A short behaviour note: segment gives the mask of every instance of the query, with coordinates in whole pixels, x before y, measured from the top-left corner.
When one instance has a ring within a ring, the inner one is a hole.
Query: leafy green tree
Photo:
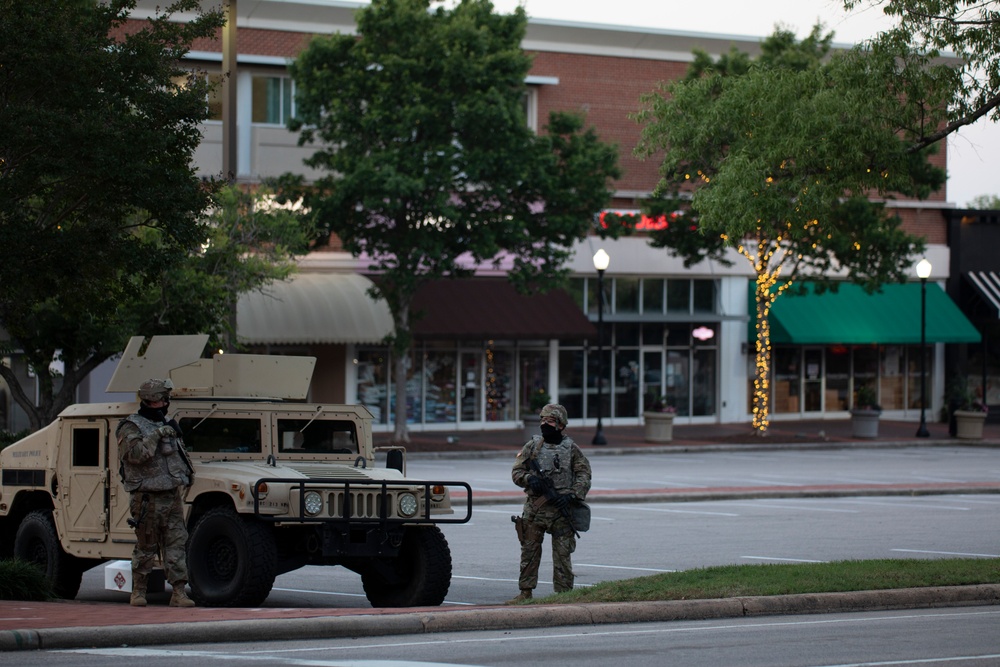
[[[861,6],[882,7],[885,14],[898,20],[894,27],[878,35],[872,42],[873,48],[899,56],[901,61],[926,62],[943,53],[955,54],[960,60],[960,64],[949,63],[947,67],[954,72],[947,102],[948,120],[919,141],[921,148],[985,117],[994,122],[1000,121],[1000,0],[844,0],[844,8],[850,10]]]
[[[944,174],[927,163],[927,152],[912,147],[942,117],[937,76],[947,79],[947,73],[912,71],[912,78],[892,80],[892,62],[857,51],[833,55],[819,26],[801,44],[787,31],[779,30],[765,42],[762,57],[752,62],[730,55],[720,68],[703,58],[695,59],[693,74],[644,96],[637,120],[644,125],[637,153],[644,157],[663,156],[653,213],[675,212],[671,225],[653,237],[654,244],[667,247],[690,264],[708,257],[723,260],[727,248],[734,248],[751,264],[755,277],[757,331],[753,427],[762,435],[768,427],[770,360],[769,312],[774,300],[806,275],[821,288],[836,288],[834,278],[846,276],[873,291],[883,283],[904,281],[913,256],[922,251],[924,242],[901,231],[900,220],[867,198],[898,193],[924,197],[943,184]],[[900,104],[900,95],[908,95],[908,105]]]
[[[302,130],[301,142],[320,145],[306,163],[325,172],[305,200],[320,230],[338,236],[348,251],[370,260],[370,269],[378,275],[375,295],[386,298],[394,320],[395,441],[406,442],[406,367],[412,344],[412,324],[421,314],[410,311],[414,294],[423,283],[442,277],[461,277],[471,274],[464,258],[483,264],[511,259],[510,279],[522,290],[547,288],[561,281],[571,244],[592,229],[594,214],[611,200],[610,180],[618,176],[617,148],[603,144],[578,116],[553,113],[543,134],[535,135],[528,127],[524,109],[525,81],[532,61],[521,49],[527,21],[522,7],[500,16],[487,0],[459,0],[452,9],[429,9],[430,0],[376,0],[357,13],[357,35],[336,35],[315,39],[290,68],[297,86],[297,118],[291,129]],[[303,181],[288,177],[286,188]]]
[[[1000,209],[1000,196],[996,195],[987,195],[983,194],[973,198],[967,204],[967,208],[973,209],[994,210]]]
[[[0,323],[10,337],[2,345],[5,354],[20,349],[38,375],[41,404],[36,408],[5,366],[0,369],[16,401],[28,411],[34,429],[68,403],[79,380],[120,347],[121,336],[133,330],[116,326],[131,319],[122,304],[141,296],[149,285],[205,236],[199,217],[212,191],[194,175],[190,159],[201,138],[198,125],[207,115],[205,86],[177,64],[194,38],[213,35],[223,21],[219,11],[202,13],[196,0],[176,0],[162,16],[127,34],[124,25],[135,1],[41,0],[30,2],[0,0]],[[47,371],[51,360],[59,355],[66,373],[58,384]],[[184,24],[169,22],[169,12],[194,11],[201,16]],[[152,245],[141,229],[158,231],[158,241]]]

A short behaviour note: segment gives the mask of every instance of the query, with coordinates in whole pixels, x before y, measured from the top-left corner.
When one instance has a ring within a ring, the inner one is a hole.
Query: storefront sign
[[[666,215],[651,216],[644,214],[639,210],[629,209],[607,209],[598,214],[598,224],[603,228],[608,229],[610,221],[605,219],[609,214],[621,216],[625,218],[619,223],[623,226],[630,226],[636,231],[652,231],[666,229],[671,221],[675,220],[682,214],[679,210]]]

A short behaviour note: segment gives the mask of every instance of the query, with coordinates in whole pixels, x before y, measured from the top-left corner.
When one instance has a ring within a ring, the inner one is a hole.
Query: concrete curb
[[[958,440],[952,438],[921,441],[908,440],[890,441],[873,440],[869,441],[835,441],[783,443],[723,443],[699,442],[631,447],[585,447],[587,457],[653,454],[677,454],[707,452],[734,451],[740,452],[794,450],[876,449],[889,449],[915,447],[973,447],[1000,448],[1000,440]],[[512,445],[508,450],[481,450],[434,452],[407,452],[406,457],[413,460],[453,459],[473,459],[512,458],[520,448]]]
[[[100,627],[58,628],[0,632],[0,651],[67,649],[85,647],[98,648],[258,640],[264,641],[348,637],[362,637],[547,627],[723,618],[808,613],[829,613],[1000,604],[1000,584],[965,586],[749,597],[723,599],[565,605],[530,605],[468,609],[286,619],[272,619]]]

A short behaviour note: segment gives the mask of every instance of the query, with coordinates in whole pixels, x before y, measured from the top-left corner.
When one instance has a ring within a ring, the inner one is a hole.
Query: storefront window
[[[356,392],[357,400],[373,414],[375,424],[385,424],[388,416],[388,356],[385,351],[375,350],[360,350],[355,360],[357,377]]]
[[[426,396],[424,421],[428,423],[454,423],[456,419],[456,379],[455,356],[453,351],[427,352],[424,366],[426,377]]]
[[[667,311],[670,313],[690,313],[690,303],[691,281],[686,279],[668,279],[667,284]]]
[[[907,361],[909,382],[908,383],[908,406],[918,411],[921,407],[921,385],[920,346],[912,346],[907,348]],[[933,365],[931,361],[933,357],[931,346],[927,346],[925,363],[924,368],[926,372],[925,388],[927,393],[926,398],[928,409],[932,403],[931,388],[933,384]]]
[[[784,347],[782,348],[774,348],[772,357],[774,372],[773,407],[772,411],[776,414],[800,412],[800,365],[801,348]]]
[[[615,293],[614,312],[618,314],[627,313],[639,313],[639,290],[640,281],[636,278],[617,278],[614,280],[615,288]]]
[[[689,350],[667,350],[663,379],[663,394],[666,400],[666,404],[676,407],[678,416],[687,416],[691,414],[689,403],[689,383],[690,379]]]
[[[666,282],[662,279],[650,279],[648,278],[643,280],[643,299],[642,312],[645,314],[662,314],[664,311],[664,284]]]
[[[852,407],[857,406],[857,393],[860,388],[866,386],[877,392],[878,386],[877,380],[879,363],[878,346],[868,346],[854,348],[853,395]]]
[[[597,349],[591,348],[587,357],[587,417],[595,418],[599,415],[603,417],[610,417],[611,391],[612,386],[608,379],[611,367],[611,352],[606,346],[603,350],[603,362],[600,363],[602,358]],[[598,406],[598,392],[600,386],[600,408]]]
[[[715,305],[716,295],[716,283],[712,280],[693,280],[693,309],[695,313],[713,313],[716,309]]]
[[[693,375],[691,415],[696,416],[703,416],[714,415],[716,411],[715,405],[717,392],[716,383],[717,372],[716,367],[717,354],[715,350],[705,349],[696,349],[693,354]]]
[[[485,386],[486,396],[486,422],[505,421],[514,419],[514,406],[511,400],[512,380],[512,355],[509,351],[501,350],[494,350],[493,346],[488,346],[486,352]]]
[[[532,394],[542,392],[552,395],[551,389],[548,385],[548,352],[544,350],[525,350],[520,352],[519,365],[518,394],[520,417],[530,416],[534,414],[530,408]]]
[[[615,374],[614,399],[615,410],[614,417],[634,417],[638,415],[639,407],[639,353],[637,349],[619,350],[615,355],[616,372]]]
[[[581,349],[573,350],[562,349],[559,353],[559,389],[558,394],[560,403],[567,409],[570,419],[584,418],[583,401],[584,373],[584,357],[585,351]]]
[[[905,405],[905,348],[898,345],[892,345],[881,348],[880,399],[880,404],[883,409],[903,409]]]
[[[844,346],[832,346],[825,349],[826,370],[825,395],[825,411],[842,411],[848,409],[848,403],[850,372],[850,350]]]

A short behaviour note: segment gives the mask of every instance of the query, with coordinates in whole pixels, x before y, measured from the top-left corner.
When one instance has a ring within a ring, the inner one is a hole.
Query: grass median
[[[1000,584],[1000,559],[966,558],[925,560],[905,559],[840,561],[824,563],[732,565],[710,567],[600,583],[592,586],[533,600],[539,603],[574,603],[684,600],[833,592],[843,592],[908,588],[986,584]]]

